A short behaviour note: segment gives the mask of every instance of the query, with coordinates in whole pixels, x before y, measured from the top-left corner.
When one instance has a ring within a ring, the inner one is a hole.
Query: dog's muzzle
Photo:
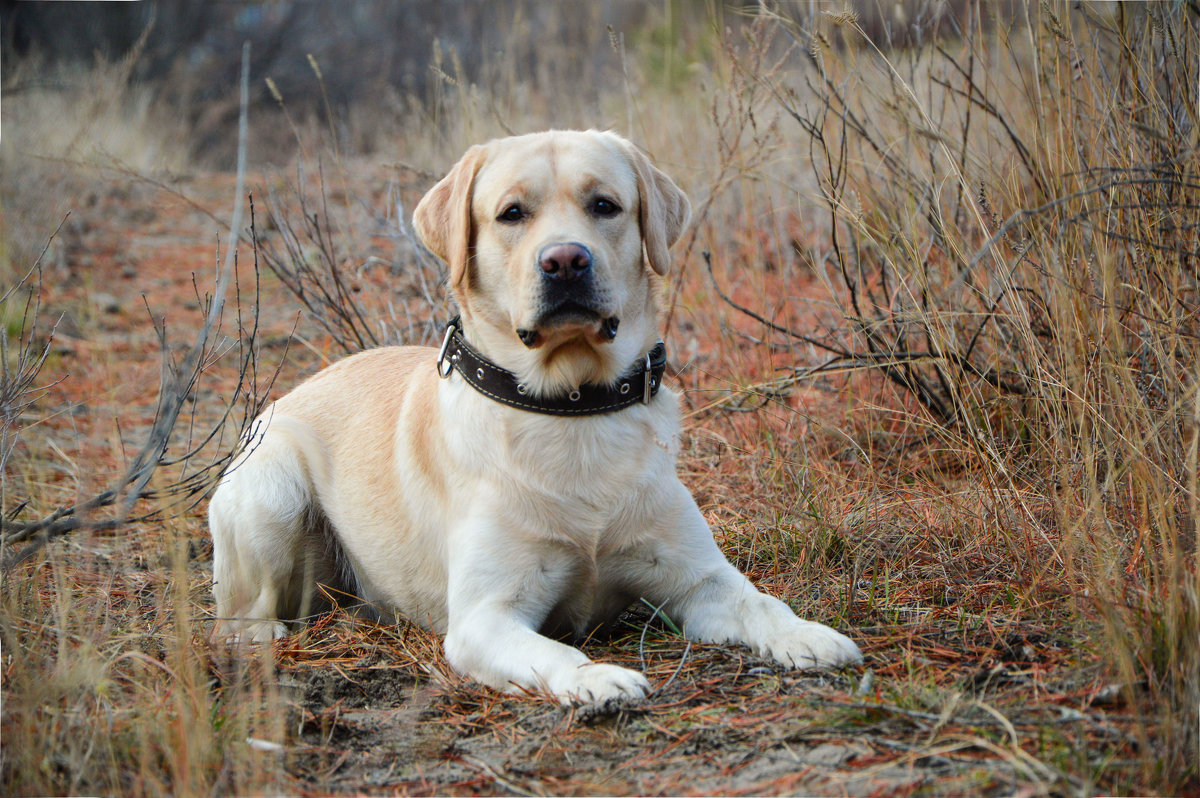
[[[573,325],[592,329],[598,342],[607,342],[615,339],[620,319],[607,310],[594,276],[594,255],[585,245],[575,242],[548,244],[538,252],[537,263],[540,273],[540,298],[533,326],[528,328],[517,328],[516,333],[526,348],[535,348],[543,342],[542,330]]]

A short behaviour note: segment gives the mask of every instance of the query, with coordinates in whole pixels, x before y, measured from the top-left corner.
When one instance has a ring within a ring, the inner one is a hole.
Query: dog
[[[561,638],[588,633],[641,598],[675,620],[690,640],[743,645],[790,668],[830,668],[862,660],[853,641],[824,625],[799,619],[784,602],[758,591],[722,554],[692,496],[674,473],[680,419],[676,392],[661,384],[665,358],[658,331],[663,278],[670,265],[669,249],[688,224],[691,211],[686,195],[634,145],[610,131],[555,131],[499,139],[471,148],[418,203],[413,225],[428,249],[449,266],[448,284],[461,316],[449,325],[442,347],[383,347],[355,354],[319,372],[266,409],[212,498],[209,515],[214,548],[214,590],[220,631],[234,640],[264,642],[287,635],[286,621],[304,617],[314,605],[318,585],[337,585],[386,616],[399,614],[443,634],[446,661],[461,674],[494,688],[546,692],[565,703],[643,698],[652,688],[641,672],[592,660]]]

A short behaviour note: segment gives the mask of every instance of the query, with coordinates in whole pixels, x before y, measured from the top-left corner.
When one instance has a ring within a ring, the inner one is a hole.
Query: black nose
[[[548,279],[568,281],[577,279],[583,276],[592,268],[592,255],[586,247],[577,243],[558,243],[548,245],[539,252],[538,265]]]

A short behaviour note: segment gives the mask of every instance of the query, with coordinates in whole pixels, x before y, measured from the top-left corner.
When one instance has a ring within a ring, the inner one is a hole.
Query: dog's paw
[[[277,620],[271,621],[263,620],[242,625],[235,629],[228,629],[225,638],[231,645],[256,644],[266,644],[287,636],[288,632],[285,624]]]
[[[574,710],[574,720],[584,725],[594,725],[602,722],[606,719],[623,715],[643,714],[649,711],[646,700],[642,698],[631,698],[627,696],[619,696],[599,702],[584,704]]]
[[[550,691],[563,703],[591,704],[623,699],[641,699],[650,692],[650,685],[643,674],[623,667],[601,663],[588,663],[571,670],[549,684]]]
[[[785,627],[777,630],[766,646],[766,653],[781,664],[798,669],[831,668],[860,663],[862,655],[857,645],[846,636],[822,624],[796,619]]]

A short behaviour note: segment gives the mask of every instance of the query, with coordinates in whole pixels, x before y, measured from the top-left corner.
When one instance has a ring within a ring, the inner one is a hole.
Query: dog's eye
[[[524,209],[518,204],[515,203],[508,206],[501,212],[497,218],[498,221],[510,224],[515,224],[524,220],[527,215]]]
[[[609,217],[617,215],[621,209],[616,203],[609,199],[601,197],[593,201],[591,208],[592,212],[597,215],[603,217]]]

